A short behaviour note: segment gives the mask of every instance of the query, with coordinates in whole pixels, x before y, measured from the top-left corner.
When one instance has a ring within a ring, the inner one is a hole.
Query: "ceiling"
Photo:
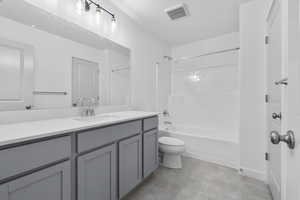
[[[156,35],[157,37],[173,46],[208,38],[232,32],[238,31],[238,21],[239,7],[240,3],[245,2],[250,0],[109,0],[130,16],[146,29]],[[189,17],[184,18],[174,21],[170,20],[164,10],[180,3],[185,3],[188,7],[190,13]]]

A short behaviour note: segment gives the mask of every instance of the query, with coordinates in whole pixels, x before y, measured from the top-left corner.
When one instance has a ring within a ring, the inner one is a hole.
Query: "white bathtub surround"
[[[171,93],[169,100],[168,108],[173,125],[185,132],[196,136],[212,138],[216,138],[222,140],[238,141],[239,111],[239,78],[238,55],[238,51],[235,50],[191,59],[179,59],[181,58],[200,55],[206,53],[218,51],[226,49],[233,49],[238,47],[238,34],[234,33],[215,38],[177,47],[173,49],[174,58],[180,60],[173,62],[172,74]]]
[[[112,124],[119,123],[126,121],[149,117],[157,115],[157,113],[150,112],[134,111],[125,111],[123,112],[116,112],[108,113],[101,115],[96,115],[95,117],[99,116],[102,117],[101,120],[94,119],[91,116],[89,120],[78,120],[79,117],[63,118],[47,120],[8,124],[4,125],[0,125],[0,145],[6,145],[18,142],[21,142],[44,137],[59,135],[63,134],[77,131],[85,129],[99,127]],[[104,118],[107,117],[107,119]]]
[[[185,142],[186,148],[184,155],[207,161],[216,163],[237,169],[239,168],[239,133],[238,129],[239,125],[239,74],[238,57],[239,55],[237,50],[228,51],[223,53],[200,57],[197,56],[208,53],[230,49],[235,49],[239,48],[239,33],[232,33],[221,36],[175,47],[172,50],[173,62],[170,94],[168,100],[168,110],[171,117],[161,117],[160,125],[163,130],[168,133],[163,133],[180,139]],[[189,57],[196,57],[189,59],[183,59]]]
[[[181,159],[182,154],[185,150],[185,144],[183,141],[173,137],[160,137],[158,141],[159,143],[159,151],[161,152],[162,156],[162,160],[161,164],[166,167],[169,168],[177,169],[182,168],[182,157]]]

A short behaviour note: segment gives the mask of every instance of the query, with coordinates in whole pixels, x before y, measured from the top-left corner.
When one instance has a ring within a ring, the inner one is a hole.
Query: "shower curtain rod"
[[[184,57],[176,59],[175,58],[175,62],[178,61],[182,60],[195,59],[200,57],[212,55],[217,54],[229,52],[234,51],[236,51],[240,49],[239,47],[235,48],[234,48],[222,50],[208,53],[203,54],[195,56],[188,57]]]

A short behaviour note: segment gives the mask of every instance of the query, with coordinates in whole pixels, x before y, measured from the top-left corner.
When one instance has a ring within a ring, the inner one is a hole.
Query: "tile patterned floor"
[[[240,176],[235,170],[214,164],[190,158],[183,158],[184,168],[173,170],[161,167],[141,185],[123,199],[126,200],[272,200],[267,185],[260,181],[251,178]]]

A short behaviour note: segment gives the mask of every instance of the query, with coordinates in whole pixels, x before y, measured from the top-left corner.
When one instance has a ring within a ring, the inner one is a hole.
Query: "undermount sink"
[[[120,118],[120,116],[114,115],[97,115],[93,116],[89,116],[83,117],[74,118],[74,120],[80,121],[87,122],[102,121],[113,120]]]

